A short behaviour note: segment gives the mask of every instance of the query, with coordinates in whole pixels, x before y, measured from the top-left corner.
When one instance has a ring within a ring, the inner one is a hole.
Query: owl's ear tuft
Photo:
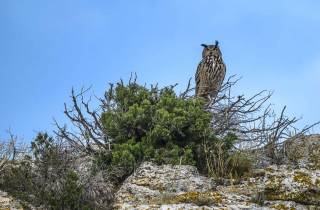
[[[215,45],[217,48],[219,44],[218,40],[217,39]]]
[[[205,44],[201,44],[201,46],[206,48],[209,47]]]
[[[216,39],[215,43],[215,47],[218,47],[219,43]]]

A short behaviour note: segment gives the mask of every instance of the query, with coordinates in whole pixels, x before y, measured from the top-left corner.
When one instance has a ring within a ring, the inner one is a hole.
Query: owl
[[[211,45],[201,44],[204,48],[202,54],[202,59],[197,68],[195,77],[196,85],[196,97],[201,97],[208,101],[211,98],[215,98],[217,95],[220,88],[225,77],[226,71],[226,67],[223,61],[221,52],[218,45],[218,41],[216,41],[215,45]]]

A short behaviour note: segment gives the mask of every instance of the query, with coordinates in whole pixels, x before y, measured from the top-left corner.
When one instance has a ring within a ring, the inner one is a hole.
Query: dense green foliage
[[[164,163],[179,164],[189,164],[194,165],[197,163],[197,159],[200,146],[204,141],[214,141],[215,139],[210,123],[212,117],[210,113],[204,109],[204,101],[200,99],[185,99],[177,96],[172,87],[167,87],[162,89],[154,88],[149,89],[136,83],[129,83],[127,86],[119,82],[116,87],[108,91],[110,109],[103,114],[101,120],[106,133],[112,140],[112,152],[107,159],[111,165],[125,169],[126,173],[130,173],[142,160],[153,160],[160,164]]]
[[[153,87],[149,89],[134,82],[125,85],[121,82],[107,91],[108,101],[108,110],[102,114],[101,121],[105,132],[112,141],[112,147],[111,151],[104,151],[96,156],[96,163],[101,168],[116,171],[113,176],[117,181],[121,181],[135,169],[142,161],[149,160],[153,161],[159,164],[183,164],[196,165],[200,171],[217,176],[227,176],[232,175],[241,176],[250,168],[245,159],[239,162],[233,152],[234,142],[237,138],[233,133],[226,134],[225,138],[219,139],[214,134],[214,130],[211,125],[212,113],[205,109],[205,101],[198,98],[184,98],[177,95],[171,86],[160,89]],[[223,164],[223,169],[216,166]]]

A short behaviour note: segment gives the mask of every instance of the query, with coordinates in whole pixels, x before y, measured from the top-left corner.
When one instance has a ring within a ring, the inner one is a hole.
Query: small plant
[[[206,166],[208,174],[216,178],[222,178],[230,177],[228,178],[237,177],[241,177],[251,169],[251,163],[247,156],[243,152],[235,151],[233,147],[234,141],[238,138],[234,134],[230,133],[223,139],[219,139],[215,141],[210,142],[206,142],[203,146],[205,156]]]
[[[265,202],[266,198],[265,193],[260,191],[258,191],[254,194],[253,195],[251,199],[252,202],[257,204],[261,206],[263,206]]]
[[[83,194],[83,187],[80,183],[79,185],[79,180],[78,176],[74,171],[70,170],[71,171],[68,171],[66,179],[63,187],[61,191],[61,198],[57,201],[59,202],[52,202],[57,204],[55,205],[50,205],[52,209],[55,206],[57,210],[63,208],[72,210],[73,209],[83,209],[82,207],[81,198]],[[57,199],[55,198],[54,198],[52,199]]]
[[[237,152],[233,152],[230,156],[230,166],[231,174],[237,178],[237,177],[241,177],[250,172],[252,167],[251,161],[250,160],[246,154],[244,152],[236,151]]]

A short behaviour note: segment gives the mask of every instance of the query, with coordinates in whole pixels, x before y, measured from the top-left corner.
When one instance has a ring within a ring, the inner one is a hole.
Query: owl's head
[[[208,56],[213,56],[215,57],[222,56],[220,49],[218,45],[219,45],[219,42],[217,41],[215,41],[215,45],[210,45],[202,44],[200,45],[204,47],[202,54],[203,59],[204,58]]]

